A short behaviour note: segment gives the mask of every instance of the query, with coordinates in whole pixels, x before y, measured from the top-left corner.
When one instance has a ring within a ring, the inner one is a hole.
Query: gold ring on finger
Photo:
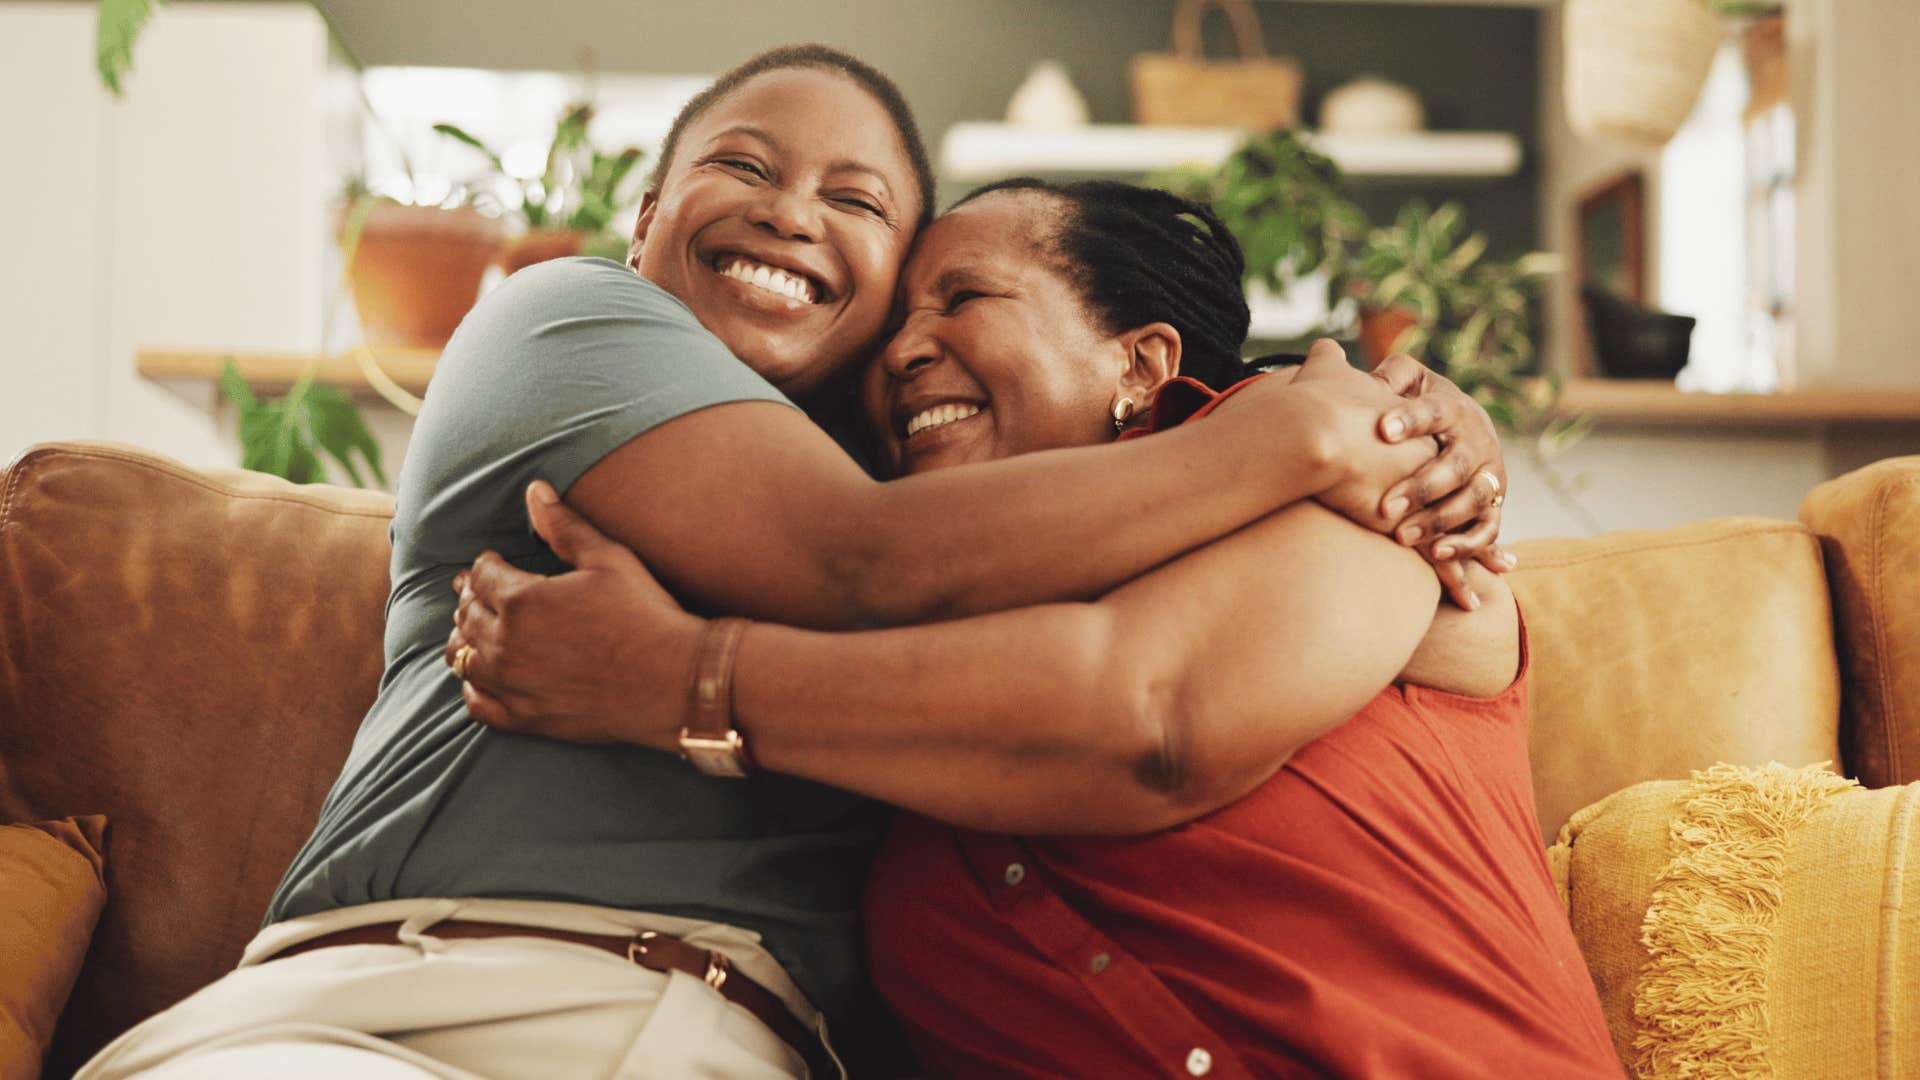
[[[457,677],[463,682],[467,680],[467,669],[475,650],[471,644],[462,644],[455,654],[453,659],[452,668]]]
[[[1500,479],[1488,468],[1484,466],[1476,470],[1474,478],[1485,477],[1491,493],[1490,507],[1500,507],[1505,500]]]

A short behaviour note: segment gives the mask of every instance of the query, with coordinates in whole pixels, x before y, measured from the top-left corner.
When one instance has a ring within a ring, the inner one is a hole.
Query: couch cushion
[[[0,1080],[31,1080],[40,1075],[42,1059],[88,949],[88,945],[106,897],[102,868],[106,818],[94,816],[0,827]]]
[[[1839,629],[1839,652],[1845,668],[1843,743],[1850,772],[1871,788],[1920,780],[1920,455],[1879,462],[1816,487],[1802,504],[1800,519],[1820,538],[1825,554]]]
[[[1697,773],[1692,780],[1639,784],[1575,813],[1549,856],[1620,1053],[1636,1076],[1772,1076],[1782,1080],[1911,1075],[1920,1070],[1920,894],[1912,884],[1920,867],[1920,785],[1867,791],[1818,767],[1749,769],[1722,765]]]
[[[378,684],[387,575],[389,497],[375,493],[293,485],[255,473],[200,473],[133,447],[60,443],[31,449],[10,468],[0,491],[0,820],[32,820],[82,810],[107,814],[114,826],[114,857],[107,866],[108,904],[53,1047],[50,1069],[69,1068],[127,1027],[230,969],[256,928],[271,892],[307,832]]]
[[[1838,673],[1819,547],[1805,528],[1780,520],[1731,518],[1651,532],[1619,532],[1588,540],[1539,541],[1514,545],[1521,562],[1510,580],[1525,613],[1532,650],[1530,750],[1543,839],[1551,839],[1570,812],[1634,782],[1682,778],[1715,762],[1804,764],[1837,759]]]

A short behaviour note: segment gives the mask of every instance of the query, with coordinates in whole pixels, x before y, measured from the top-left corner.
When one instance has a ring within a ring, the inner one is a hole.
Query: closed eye
[[[751,160],[740,158],[716,158],[716,163],[731,169],[748,174],[763,180],[767,178],[767,172],[760,166]]]
[[[863,197],[855,196],[839,196],[834,200],[842,204],[876,216],[885,217],[884,212],[881,207],[871,200]]]
[[[949,297],[946,310],[949,314],[953,313],[968,301],[985,297],[985,294],[975,290],[958,290]]]

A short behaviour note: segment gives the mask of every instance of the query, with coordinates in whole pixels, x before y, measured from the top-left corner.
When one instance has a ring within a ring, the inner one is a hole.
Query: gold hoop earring
[[[1128,420],[1134,415],[1135,406],[1131,398],[1123,397],[1113,405],[1112,416],[1116,432],[1124,431]]]

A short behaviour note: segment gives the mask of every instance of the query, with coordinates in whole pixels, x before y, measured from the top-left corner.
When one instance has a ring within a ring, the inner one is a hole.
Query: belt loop
[[[435,954],[444,952],[447,947],[446,940],[426,934],[431,927],[452,917],[460,910],[462,905],[457,900],[442,900],[416,911],[401,922],[396,933],[397,942],[419,949],[424,953]]]

